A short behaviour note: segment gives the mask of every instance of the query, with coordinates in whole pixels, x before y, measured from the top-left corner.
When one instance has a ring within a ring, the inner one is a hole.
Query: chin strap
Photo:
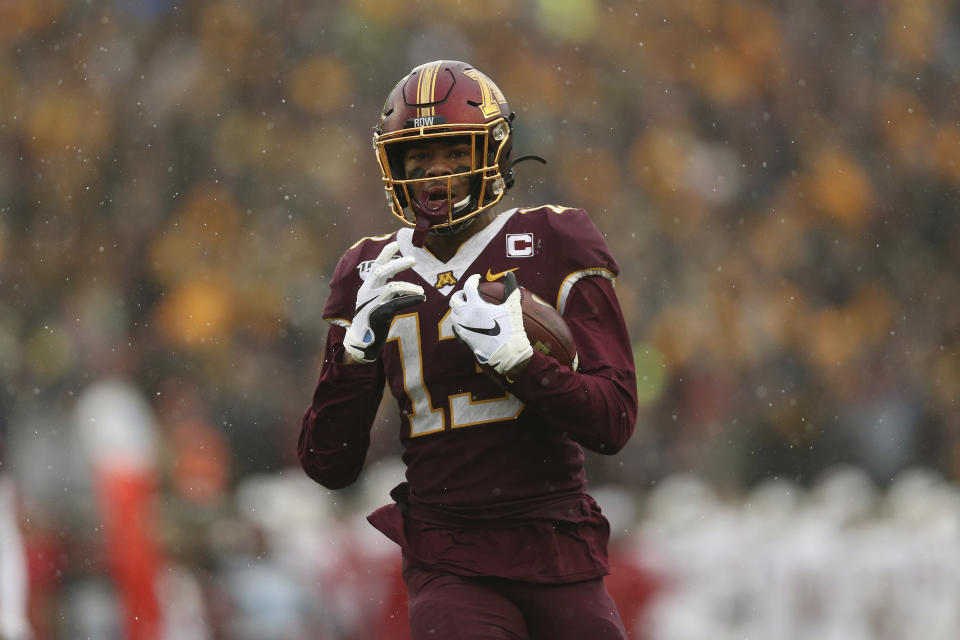
[[[472,196],[468,194],[465,198],[458,202],[453,204],[453,215],[455,216],[466,211],[471,204]]]
[[[454,235],[462,231],[471,225],[477,220],[478,216],[474,216],[462,221],[456,221],[451,225],[441,228],[431,227],[429,231],[429,235],[446,236]]]
[[[431,224],[429,218],[424,215],[418,215],[416,223],[411,241],[414,247],[423,248],[428,233],[433,233],[439,235],[451,235],[465,228],[476,218],[469,218],[464,225],[463,223],[458,224],[455,218],[452,225],[438,229],[431,229]],[[459,213],[469,208],[473,197],[469,195],[462,200],[454,204],[453,209],[454,216]]]

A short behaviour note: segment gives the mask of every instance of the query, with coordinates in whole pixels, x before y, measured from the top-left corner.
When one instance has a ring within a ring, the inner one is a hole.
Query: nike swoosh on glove
[[[507,272],[504,278],[504,300],[500,305],[485,301],[478,292],[479,274],[470,276],[461,290],[453,294],[449,303],[454,332],[473,352],[479,362],[490,366],[499,373],[505,375],[512,369],[532,356],[533,350],[523,327],[521,304],[521,295],[514,272]]]
[[[423,288],[416,284],[400,281],[388,281],[392,277],[416,264],[413,256],[393,259],[399,248],[395,241],[386,245],[374,262],[357,295],[354,318],[344,337],[343,343],[348,354],[356,360],[366,363],[372,362],[378,358],[386,340],[391,322],[398,312],[425,300]]]

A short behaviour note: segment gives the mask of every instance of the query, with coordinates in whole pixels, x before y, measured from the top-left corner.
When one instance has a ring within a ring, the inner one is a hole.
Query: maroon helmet
[[[416,67],[396,85],[387,98],[372,140],[381,171],[388,204],[393,214],[408,226],[417,226],[421,242],[428,229],[436,233],[452,233],[462,227],[464,223],[497,203],[513,183],[510,155],[512,150],[511,123],[514,117],[500,89],[485,75],[464,62],[441,60]],[[469,177],[471,195],[459,202],[451,202],[449,196],[446,205],[438,209],[414,201],[410,187],[417,182],[436,181],[436,178],[408,177],[404,173],[403,154],[407,144],[448,137],[470,141],[473,150],[469,170],[446,176],[448,195],[454,178]]]

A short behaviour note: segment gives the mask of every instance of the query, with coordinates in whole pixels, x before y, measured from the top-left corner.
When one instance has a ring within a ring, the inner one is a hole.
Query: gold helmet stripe
[[[418,79],[418,104],[429,104],[435,101],[435,96],[436,82],[440,67],[444,64],[443,59],[435,62],[426,64],[421,67],[422,70]],[[418,108],[418,117],[430,116],[435,115],[435,109],[431,105],[430,107]]]

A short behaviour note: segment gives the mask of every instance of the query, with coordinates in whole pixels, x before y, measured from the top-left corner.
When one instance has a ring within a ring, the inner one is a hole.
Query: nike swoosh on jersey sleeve
[[[489,267],[486,274],[486,281],[494,281],[505,276],[506,273],[514,271],[520,267],[515,267],[496,273],[491,273]]]

